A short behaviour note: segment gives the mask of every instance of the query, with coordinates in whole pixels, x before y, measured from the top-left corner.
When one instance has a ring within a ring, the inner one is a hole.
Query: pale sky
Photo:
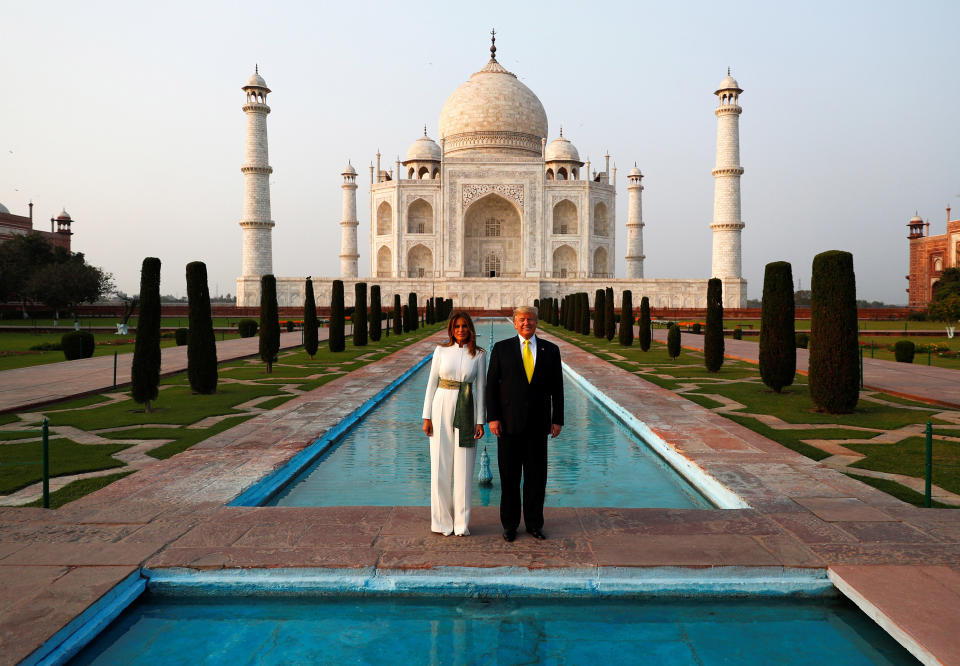
[[[269,144],[272,167],[273,265],[276,276],[339,276],[340,173],[349,158],[358,169],[360,276],[369,275],[369,165],[379,147],[389,168],[426,129],[437,140],[437,118],[448,95],[488,61],[490,27],[497,29],[498,60],[536,93],[547,111],[551,141],[562,127],[582,156],[599,166],[607,150],[618,167],[616,274],[624,276],[627,171],[636,162],[644,173],[645,276],[706,279],[710,273],[716,90],[729,65],[741,88],[743,271],[751,299],[760,297],[765,263],[786,259],[804,288],[808,288],[812,257],[825,249],[852,251],[860,298],[906,303],[907,221],[916,211],[943,234],[948,204],[960,218],[960,2],[605,2],[205,2],[57,2],[0,0],[5,85],[0,100],[0,202],[19,215],[35,202],[35,227],[49,229],[49,219],[64,206],[74,219],[74,249],[113,274],[119,289],[137,292],[142,258],[156,255],[163,261],[162,293],[185,294],[184,264],[197,259],[207,262],[211,292],[235,294],[240,262],[244,135],[243,86],[257,62],[270,88]]]

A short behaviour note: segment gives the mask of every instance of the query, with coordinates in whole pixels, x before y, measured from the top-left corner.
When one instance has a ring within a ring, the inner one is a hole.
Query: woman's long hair
[[[448,339],[447,343],[442,343],[441,346],[448,347],[457,344],[454,334],[454,326],[459,319],[464,319],[468,325],[469,335],[466,345],[471,356],[475,356],[478,350],[482,352],[486,350],[476,345],[476,334],[474,324],[469,314],[464,311],[455,311],[449,318],[447,329]]]

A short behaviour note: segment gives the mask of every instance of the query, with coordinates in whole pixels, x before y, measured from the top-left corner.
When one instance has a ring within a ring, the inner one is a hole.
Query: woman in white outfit
[[[423,410],[423,430],[430,439],[431,469],[431,531],[445,535],[467,536],[471,506],[474,468],[476,457],[476,441],[484,435],[486,367],[486,351],[476,345],[476,333],[470,316],[464,312],[456,312],[450,318],[447,329],[449,339],[434,350]]]

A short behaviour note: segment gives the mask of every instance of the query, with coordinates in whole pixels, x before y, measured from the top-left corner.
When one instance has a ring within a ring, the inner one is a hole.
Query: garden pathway
[[[893,395],[953,408],[960,408],[960,370],[923,365],[919,363],[909,364],[869,358],[863,358],[864,387]],[[759,342],[724,338],[725,356],[757,364],[759,355]],[[703,336],[690,333],[681,333],[681,344],[684,348],[703,351]],[[807,375],[809,355],[808,350],[797,348],[797,372]],[[653,339],[660,342],[666,342],[666,329],[653,329]]]
[[[0,372],[0,413],[19,411],[64,399],[113,389],[113,356],[97,356],[92,358],[13,369]],[[217,355],[219,363],[255,355],[258,351],[259,337],[226,340],[217,342]],[[161,376],[166,376],[187,369],[187,346],[162,348]],[[130,383],[133,353],[118,355],[117,366],[117,386],[124,386]],[[284,349],[302,345],[301,331],[281,333],[280,348]],[[329,333],[329,328],[319,330],[320,341],[325,341]]]

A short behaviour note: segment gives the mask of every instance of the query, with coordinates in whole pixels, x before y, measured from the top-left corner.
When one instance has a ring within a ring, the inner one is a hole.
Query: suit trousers
[[[529,530],[540,530],[543,526],[543,510],[547,472],[547,434],[540,429],[529,428],[520,434],[503,435],[498,438],[498,465],[501,482],[501,496],[500,513],[501,523],[504,530],[517,530],[521,516],[521,481],[522,483],[522,511],[525,528]]]

